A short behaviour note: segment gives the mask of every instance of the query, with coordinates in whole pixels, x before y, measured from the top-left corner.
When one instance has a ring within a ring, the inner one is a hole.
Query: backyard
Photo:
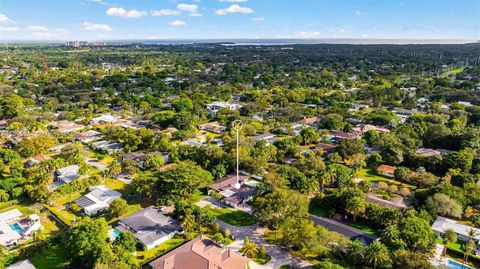
[[[170,239],[156,247],[152,249],[143,251],[137,251],[136,255],[137,259],[141,265],[144,265],[161,256],[175,248],[181,245],[187,241],[184,237],[180,235],[176,235],[176,236]]]
[[[209,205],[207,205],[203,208],[206,209],[219,219],[229,224],[236,226],[247,226],[254,225],[256,222],[254,218],[249,214],[245,212],[240,210],[236,210],[225,208],[218,208],[220,207],[213,208]]]
[[[357,172],[356,177],[360,178],[369,182],[384,182],[390,185],[394,185],[400,188],[404,187],[413,190],[416,188],[414,185],[412,185],[394,180],[377,174],[375,170],[371,169],[362,169]]]
[[[51,247],[44,251],[36,254],[36,255],[29,258],[33,265],[38,269],[59,269],[63,268],[69,264],[69,254],[66,247],[60,244],[56,244],[51,246]]]

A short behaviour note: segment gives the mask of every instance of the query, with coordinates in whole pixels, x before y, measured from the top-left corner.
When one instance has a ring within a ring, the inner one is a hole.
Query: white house
[[[70,183],[79,177],[79,171],[80,167],[77,165],[72,165],[70,166],[64,167],[56,170],[55,175],[56,175],[56,179],[63,182],[67,184]]]
[[[42,227],[40,218],[37,214],[32,214],[25,218],[21,218],[22,214],[18,209],[14,209],[0,214],[0,245],[8,247],[17,245],[21,240],[31,236]]]
[[[450,229],[454,231],[457,235],[458,240],[466,242],[470,241],[470,233],[473,229],[474,234],[473,237],[476,244],[475,251],[477,255],[480,254],[480,229],[459,223],[457,221],[443,217],[437,217],[436,221],[432,224],[432,229],[439,237],[443,235],[446,230]]]
[[[114,123],[118,121],[118,119],[110,114],[105,114],[98,117],[92,118],[91,121],[92,124],[112,123]]]
[[[212,113],[216,114],[220,108],[223,108],[231,110],[235,110],[241,107],[241,105],[240,104],[224,102],[214,102],[206,105],[208,112],[208,113]]]
[[[81,197],[74,201],[78,205],[83,209],[86,215],[91,215],[108,208],[113,201],[118,198],[121,198],[121,193],[113,190],[103,185],[95,186],[88,188],[91,192]]]
[[[148,250],[157,246],[171,238],[182,230],[179,222],[169,217],[164,215],[161,209],[151,206],[130,215],[119,219],[119,227],[133,232],[136,239]]]

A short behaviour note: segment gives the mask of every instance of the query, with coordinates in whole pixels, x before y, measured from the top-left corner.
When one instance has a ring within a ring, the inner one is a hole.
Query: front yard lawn
[[[356,175],[357,177],[370,182],[384,182],[390,185],[395,185],[399,187],[404,187],[408,188],[412,190],[416,189],[416,186],[409,184],[397,181],[377,174],[375,170],[371,169],[362,169],[358,171]]]
[[[187,241],[184,237],[180,235],[177,235],[172,238],[152,249],[144,251],[137,251],[137,259],[141,265],[144,265],[161,256],[177,247],[181,245]]]
[[[66,247],[62,245],[54,245],[45,251],[38,253],[34,256],[30,257],[29,259],[32,263],[37,269],[59,269],[63,268],[69,264],[69,255],[68,251]]]
[[[309,207],[309,214],[322,217],[328,217],[328,211],[315,204],[311,203]]]
[[[227,223],[236,226],[248,226],[252,225],[256,223],[256,220],[249,214],[243,211],[239,210],[234,210],[226,208],[213,208],[209,205],[208,205],[203,208],[206,209],[219,219],[226,222]]]
[[[372,234],[372,235],[380,233],[379,232],[379,231],[369,226],[368,225],[357,221],[350,224],[349,225],[355,228],[363,231],[368,234]]]

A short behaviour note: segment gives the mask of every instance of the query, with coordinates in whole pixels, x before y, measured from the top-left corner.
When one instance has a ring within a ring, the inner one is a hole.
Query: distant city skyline
[[[452,39],[480,40],[480,0],[338,0],[334,1],[316,0],[193,0],[186,1],[170,0],[144,0],[140,1],[126,0],[73,0],[65,1],[43,0],[2,0],[0,7],[0,40],[30,40],[34,41],[49,40],[139,40],[150,39],[154,40],[185,39]]]

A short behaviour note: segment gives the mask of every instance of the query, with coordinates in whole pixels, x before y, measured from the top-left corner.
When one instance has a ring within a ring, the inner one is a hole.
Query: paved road
[[[250,240],[260,246],[265,245],[267,252],[272,258],[266,265],[260,265],[250,261],[250,269],[277,269],[284,264],[289,264],[297,268],[311,268],[311,264],[292,255],[286,250],[277,245],[269,244],[264,240],[264,233],[266,229],[261,227],[258,225],[239,227],[231,225],[220,220],[216,221],[224,231],[227,227],[236,240],[230,245],[226,247],[238,251],[243,245],[243,240],[245,236],[248,236]]]

